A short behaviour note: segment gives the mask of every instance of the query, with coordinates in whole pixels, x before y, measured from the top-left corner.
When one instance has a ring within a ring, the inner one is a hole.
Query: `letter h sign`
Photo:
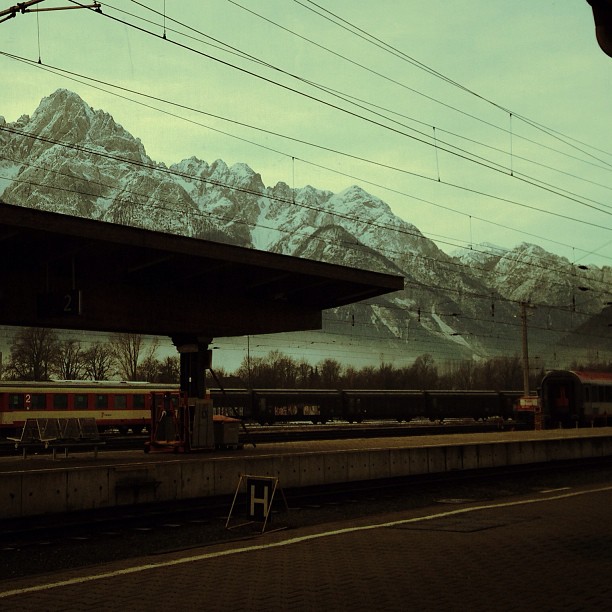
[[[287,502],[277,477],[241,475],[241,473],[238,483],[230,511],[226,523],[226,529],[231,529],[241,526],[251,524],[254,522],[262,523],[261,534],[265,531],[274,499],[275,494],[278,489],[283,497],[285,508],[288,512],[289,508]],[[246,511],[249,522],[241,525],[234,526],[230,526],[231,518],[241,487],[242,483],[246,483]]]
[[[272,477],[256,477],[246,476],[247,502],[247,515],[249,519],[261,522],[267,521],[277,483],[277,479]]]

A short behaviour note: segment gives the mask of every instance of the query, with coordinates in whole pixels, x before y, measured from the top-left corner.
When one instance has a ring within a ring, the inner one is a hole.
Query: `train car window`
[[[599,387],[595,386],[593,386],[592,389],[592,401],[595,402],[599,401]]]
[[[46,395],[38,393],[36,394],[31,394],[31,400],[30,405],[32,409],[46,409]]]
[[[604,387],[605,395],[605,402],[610,403],[608,402],[612,402],[612,387],[608,386],[606,387]]]
[[[117,409],[126,409],[127,407],[127,396],[125,395],[114,395],[114,407]]]
[[[108,395],[106,394],[97,394],[95,397],[95,407],[99,409],[102,408],[108,408]]]
[[[584,400],[588,402],[590,401],[590,387],[589,385],[585,385],[584,388]]]
[[[88,396],[85,394],[75,394],[73,399],[74,403],[74,408],[77,409],[87,409],[88,407]]]
[[[25,405],[24,398],[24,394],[18,393],[13,394],[8,394],[8,401],[9,409],[14,410],[23,410]]]
[[[143,394],[134,394],[132,397],[133,404],[133,408],[144,408],[145,406],[145,395]]]
[[[53,409],[68,409],[68,395],[63,393],[54,393],[53,396]]]

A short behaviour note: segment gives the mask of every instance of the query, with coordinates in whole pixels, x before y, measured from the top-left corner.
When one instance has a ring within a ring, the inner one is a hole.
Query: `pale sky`
[[[33,61],[30,65],[0,54],[0,114],[9,122],[34,111],[41,99],[61,87],[75,91],[95,109],[104,109],[143,143],[150,158],[168,165],[192,156],[208,161],[244,162],[260,173],[266,185],[313,186],[338,192],[355,183],[386,201],[397,215],[414,224],[446,251],[484,241],[507,247],[530,241],[580,264],[612,265],[612,60],[597,47],[591,9],[585,0],[316,0],[151,0],[143,3],[117,0],[102,4],[103,16],[84,9],[21,15],[0,24],[0,52]],[[45,0],[39,7],[74,6],[72,0]],[[163,100],[159,101],[118,90],[115,85]],[[304,81],[336,90],[340,98]],[[74,80],[54,69],[83,75]],[[258,63],[239,57],[238,52],[250,54]],[[359,36],[339,26],[357,26]],[[0,11],[16,3],[0,0]],[[435,70],[456,85],[430,73]],[[146,103],[149,108],[118,96]]]

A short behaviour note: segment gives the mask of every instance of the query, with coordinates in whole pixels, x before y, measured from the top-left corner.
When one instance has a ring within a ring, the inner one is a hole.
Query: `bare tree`
[[[97,380],[107,380],[112,374],[115,363],[112,348],[109,344],[95,343],[90,348],[83,352],[83,367],[85,375],[88,379]]]
[[[157,382],[161,365],[160,361],[156,357],[149,355],[142,359],[138,364],[136,380],[150,382]]]
[[[144,358],[139,363],[137,367],[136,380],[154,382],[158,382],[159,374],[161,367],[161,363],[156,356],[156,352],[160,342],[156,338],[149,346]]]
[[[55,365],[56,371],[60,378],[66,380],[79,380],[83,375],[84,370],[83,351],[80,342],[74,339],[68,339],[58,342],[57,353],[55,359]]]
[[[158,375],[156,382],[168,384],[178,384],[180,380],[180,360],[178,356],[167,356],[165,360],[160,363]],[[219,370],[218,374],[223,377],[226,373],[222,370]]]
[[[306,360],[302,358],[296,365],[296,386],[303,388],[307,388],[311,387],[314,369]]]
[[[114,357],[116,361],[119,376],[124,380],[134,381],[138,379],[138,366],[143,345],[144,340],[142,334],[128,333],[119,333],[112,336],[111,344]]]
[[[410,369],[410,374],[411,382],[414,386],[414,388],[423,389],[433,389],[437,388],[438,376],[438,371],[433,358],[430,354],[418,355]]]
[[[152,382],[178,383],[180,376],[180,365],[178,357],[167,357],[163,362],[158,359],[152,351],[149,351],[145,357],[140,362],[138,366],[138,380]]]
[[[318,370],[320,374],[320,382],[323,387],[328,388],[333,388],[337,387],[340,379],[342,367],[338,361],[330,358],[327,358],[318,364]]]
[[[47,328],[34,328],[28,327],[17,331],[10,349],[10,358],[5,370],[9,378],[20,380],[44,381],[49,379],[58,345],[58,338],[55,331]]]
[[[242,362],[236,373],[244,381],[254,387],[273,388],[295,388],[298,370],[296,362],[291,358],[278,351],[270,351],[266,357],[245,357]]]
[[[476,371],[475,363],[469,360],[465,360],[460,362],[452,374],[453,388],[462,389],[473,389],[475,385]]]
[[[111,342],[114,356],[117,364],[118,374],[124,380],[138,380],[141,374],[139,370],[140,354],[144,347],[144,336],[141,334],[127,334],[113,334]],[[156,337],[149,347],[146,355],[144,359],[150,364],[156,361],[155,355],[159,342]]]

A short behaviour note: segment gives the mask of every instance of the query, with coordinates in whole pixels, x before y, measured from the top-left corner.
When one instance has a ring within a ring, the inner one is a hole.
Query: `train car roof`
[[[130,332],[193,339],[322,328],[322,311],[403,289],[404,277],[298,258],[216,242],[11,205],[0,201],[0,256],[11,265],[0,266],[0,287],[4,288],[0,302],[0,324],[110,332]]]
[[[612,384],[612,372],[604,372],[582,371],[572,371],[583,383],[600,384],[605,384],[607,385]]]
[[[175,384],[162,384],[134,381],[100,381],[74,380],[26,381],[16,381],[6,380],[0,382],[0,390],[40,391],[50,389],[59,391],[90,390],[98,392],[106,392],[129,391],[129,392],[158,390],[163,391],[173,390],[178,391],[179,386]]]
[[[612,372],[585,371],[553,370],[546,373],[544,380],[549,379],[560,379],[566,377],[576,379],[582,383],[605,385],[612,385]]]

